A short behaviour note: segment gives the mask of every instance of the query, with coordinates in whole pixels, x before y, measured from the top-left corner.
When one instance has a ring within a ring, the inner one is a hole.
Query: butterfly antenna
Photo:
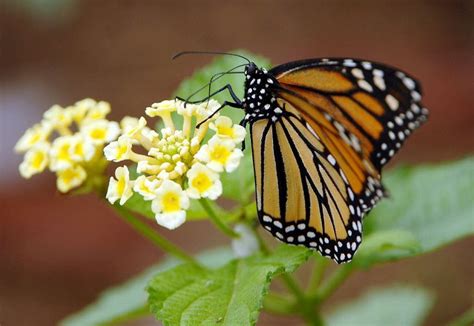
[[[226,75],[231,74],[244,73],[240,71],[236,72],[234,70],[243,66],[244,65],[239,65],[237,66],[232,68],[224,72],[220,72],[213,75],[210,79],[209,83],[201,87],[191,94],[186,98],[186,102],[187,102],[193,97],[204,89],[208,87],[209,87],[209,95],[210,95],[210,87],[212,84],[214,82]],[[206,97],[208,100],[210,96]]]
[[[233,56],[241,58],[245,60],[250,64],[251,62],[249,59],[242,55],[234,53],[221,52],[207,51],[183,51],[176,54],[172,57],[173,60],[178,58],[184,55],[195,54],[211,54],[224,55]]]

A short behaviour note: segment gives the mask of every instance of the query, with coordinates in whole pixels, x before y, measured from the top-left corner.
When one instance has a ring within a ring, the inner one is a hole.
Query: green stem
[[[264,309],[269,312],[282,315],[291,315],[295,313],[296,301],[292,298],[271,292],[265,296],[264,301]]]
[[[471,308],[460,316],[459,316],[454,320],[448,323],[448,326],[456,326],[473,325],[474,323],[474,308]]]
[[[225,234],[233,238],[237,238],[240,236],[235,232],[226,224],[219,218],[211,206],[205,198],[200,198],[199,201],[201,205],[207,213],[215,225]]]
[[[352,266],[347,264],[342,266],[338,269],[321,285],[319,289],[314,296],[311,297],[311,300],[317,303],[325,301],[329,297],[330,297],[335,290],[343,283],[354,270]]]
[[[197,266],[201,266],[194,258],[190,256],[184,251],[149,227],[148,225],[137,218],[132,214],[125,208],[118,205],[112,206],[115,208],[121,218],[135,229],[139,233],[165,252],[179,259]]]
[[[285,273],[281,275],[284,282],[288,289],[292,292],[296,299],[297,303],[298,310],[303,318],[304,318],[309,325],[319,326],[323,324],[320,315],[315,311],[315,306],[308,298],[292,276]]]
[[[281,275],[281,277],[285,284],[288,289],[293,293],[297,300],[301,302],[306,301],[306,298],[304,293],[299,285],[294,278],[290,275],[286,273],[285,273]]]
[[[318,254],[314,254],[314,265],[313,269],[308,285],[307,290],[306,292],[308,296],[312,296],[315,295],[323,277],[329,263],[329,260],[325,258]]]

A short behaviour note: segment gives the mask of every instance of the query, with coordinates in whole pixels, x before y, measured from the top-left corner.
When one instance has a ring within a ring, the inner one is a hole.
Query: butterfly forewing
[[[390,160],[402,145],[413,130],[426,120],[428,112],[421,104],[421,88],[414,78],[403,72],[381,64],[360,60],[335,58],[298,61],[276,67],[270,71],[280,83],[284,93],[291,91],[300,96],[302,101],[306,101],[309,105],[300,107],[306,110],[306,115],[313,116],[311,112],[318,111],[325,114],[325,118],[335,126],[342,138],[354,148],[359,151],[363,150],[365,155],[378,170]],[[319,118],[319,124],[324,124]]]

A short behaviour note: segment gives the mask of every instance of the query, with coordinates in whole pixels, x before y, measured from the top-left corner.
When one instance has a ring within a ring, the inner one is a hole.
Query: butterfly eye
[[[245,71],[246,75],[251,75],[255,74],[257,68],[255,64],[253,63],[251,63],[246,66]]]

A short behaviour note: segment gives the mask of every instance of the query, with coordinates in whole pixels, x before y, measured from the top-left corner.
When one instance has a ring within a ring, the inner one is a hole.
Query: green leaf
[[[280,246],[276,251],[267,257],[260,253],[243,259],[232,261],[220,268],[212,270],[205,270],[197,268],[189,264],[184,264],[156,276],[149,285],[149,304],[157,319],[161,320],[166,325],[255,325],[262,305],[263,298],[267,292],[271,279],[279,273],[292,272],[308,258],[310,251],[301,247]]]
[[[474,158],[470,157],[456,162],[434,165],[424,165],[400,168],[388,174],[384,181],[390,193],[390,198],[383,200],[379,206],[365,219],[364,226],[366,236],[357,255],[355,256],[354,263],[364,266],[380,261],[393,260],[429,252],[463,237],[474,234],[473,218],[474,206],[473,196],[474,182]]]
[[[375,289],[356,299],[338,308],[327,317],[327,324],[330,326],[363,325],[380,325],[395,326],[402,325],[406,326],[417,325],[421,325],[424,319],[433,305],[434,301],[433,295],[429,292],[420,288],[404,286],[394,286],[389,288]]]
[[[253,170],[250,150],[248,148],[238,169],[230,174],[224,173],[221,177],[223,184],[223,195],[225,198],[232,199],[240,203],[247,203],[254,191],[254,183]],[[240,64],[245,63],[243,59],[230,56],[219,56],[209,64],[196,72],[189,78],[182,82],[175,93],[175,95],[185,98],[209,82],[212,76],[218,73],[227,71]],[[242,74],[230,74],[219,79],[212,84],[212,90],[217,90],[226,84],[230,84],[237,95],[242,98],[244,94],[244,78]],[[245,56],[259,66],[268,68],[270,64],[268,60],[245,51],[241,50],[236,50],[231,53],[238,53]],[[236,123],[240,122],[244,115],[243,111],[233,108],[226,108],[221,111],[221,114],[228,116]],[[213,97],[215,99],[222,103],[226,100],[231,100],[230,94],[226,91]],[[208,87],[191,99],[193,100],[200,100],[208,96]],[[248,147],[250,147],[249,137],[247,135],[246,142]],[[238,69],[242,72],[243,68]]]
[[[353,261],[353,264],[363,267],[367,267],[372,264],[380,262],[401,259],[399,258],[415,255],[421,251],[421,245],[411,232],[403,230],[388,230],[386,231],[381,231],[370,234],[364,239],[363,245],[362,245]]]
[[[103,325],[110,324],[115,321],[124,320],[137,317],[137,313],[144,314],[148,312],[146,285],[152,277],[160,272],[172,269],[180,263],[176,259],[168,258],[162,263],[156,265],[146,270],[137,276],[129,280],[125,283],[107,290],[101,294],[97,300],[80,311],[68,317],[60,323],[64,326]],[[227,248],[220,248],[204,252],[197,256],[198,261],[209,267],[220,267],[234,257],[231,250]]]

